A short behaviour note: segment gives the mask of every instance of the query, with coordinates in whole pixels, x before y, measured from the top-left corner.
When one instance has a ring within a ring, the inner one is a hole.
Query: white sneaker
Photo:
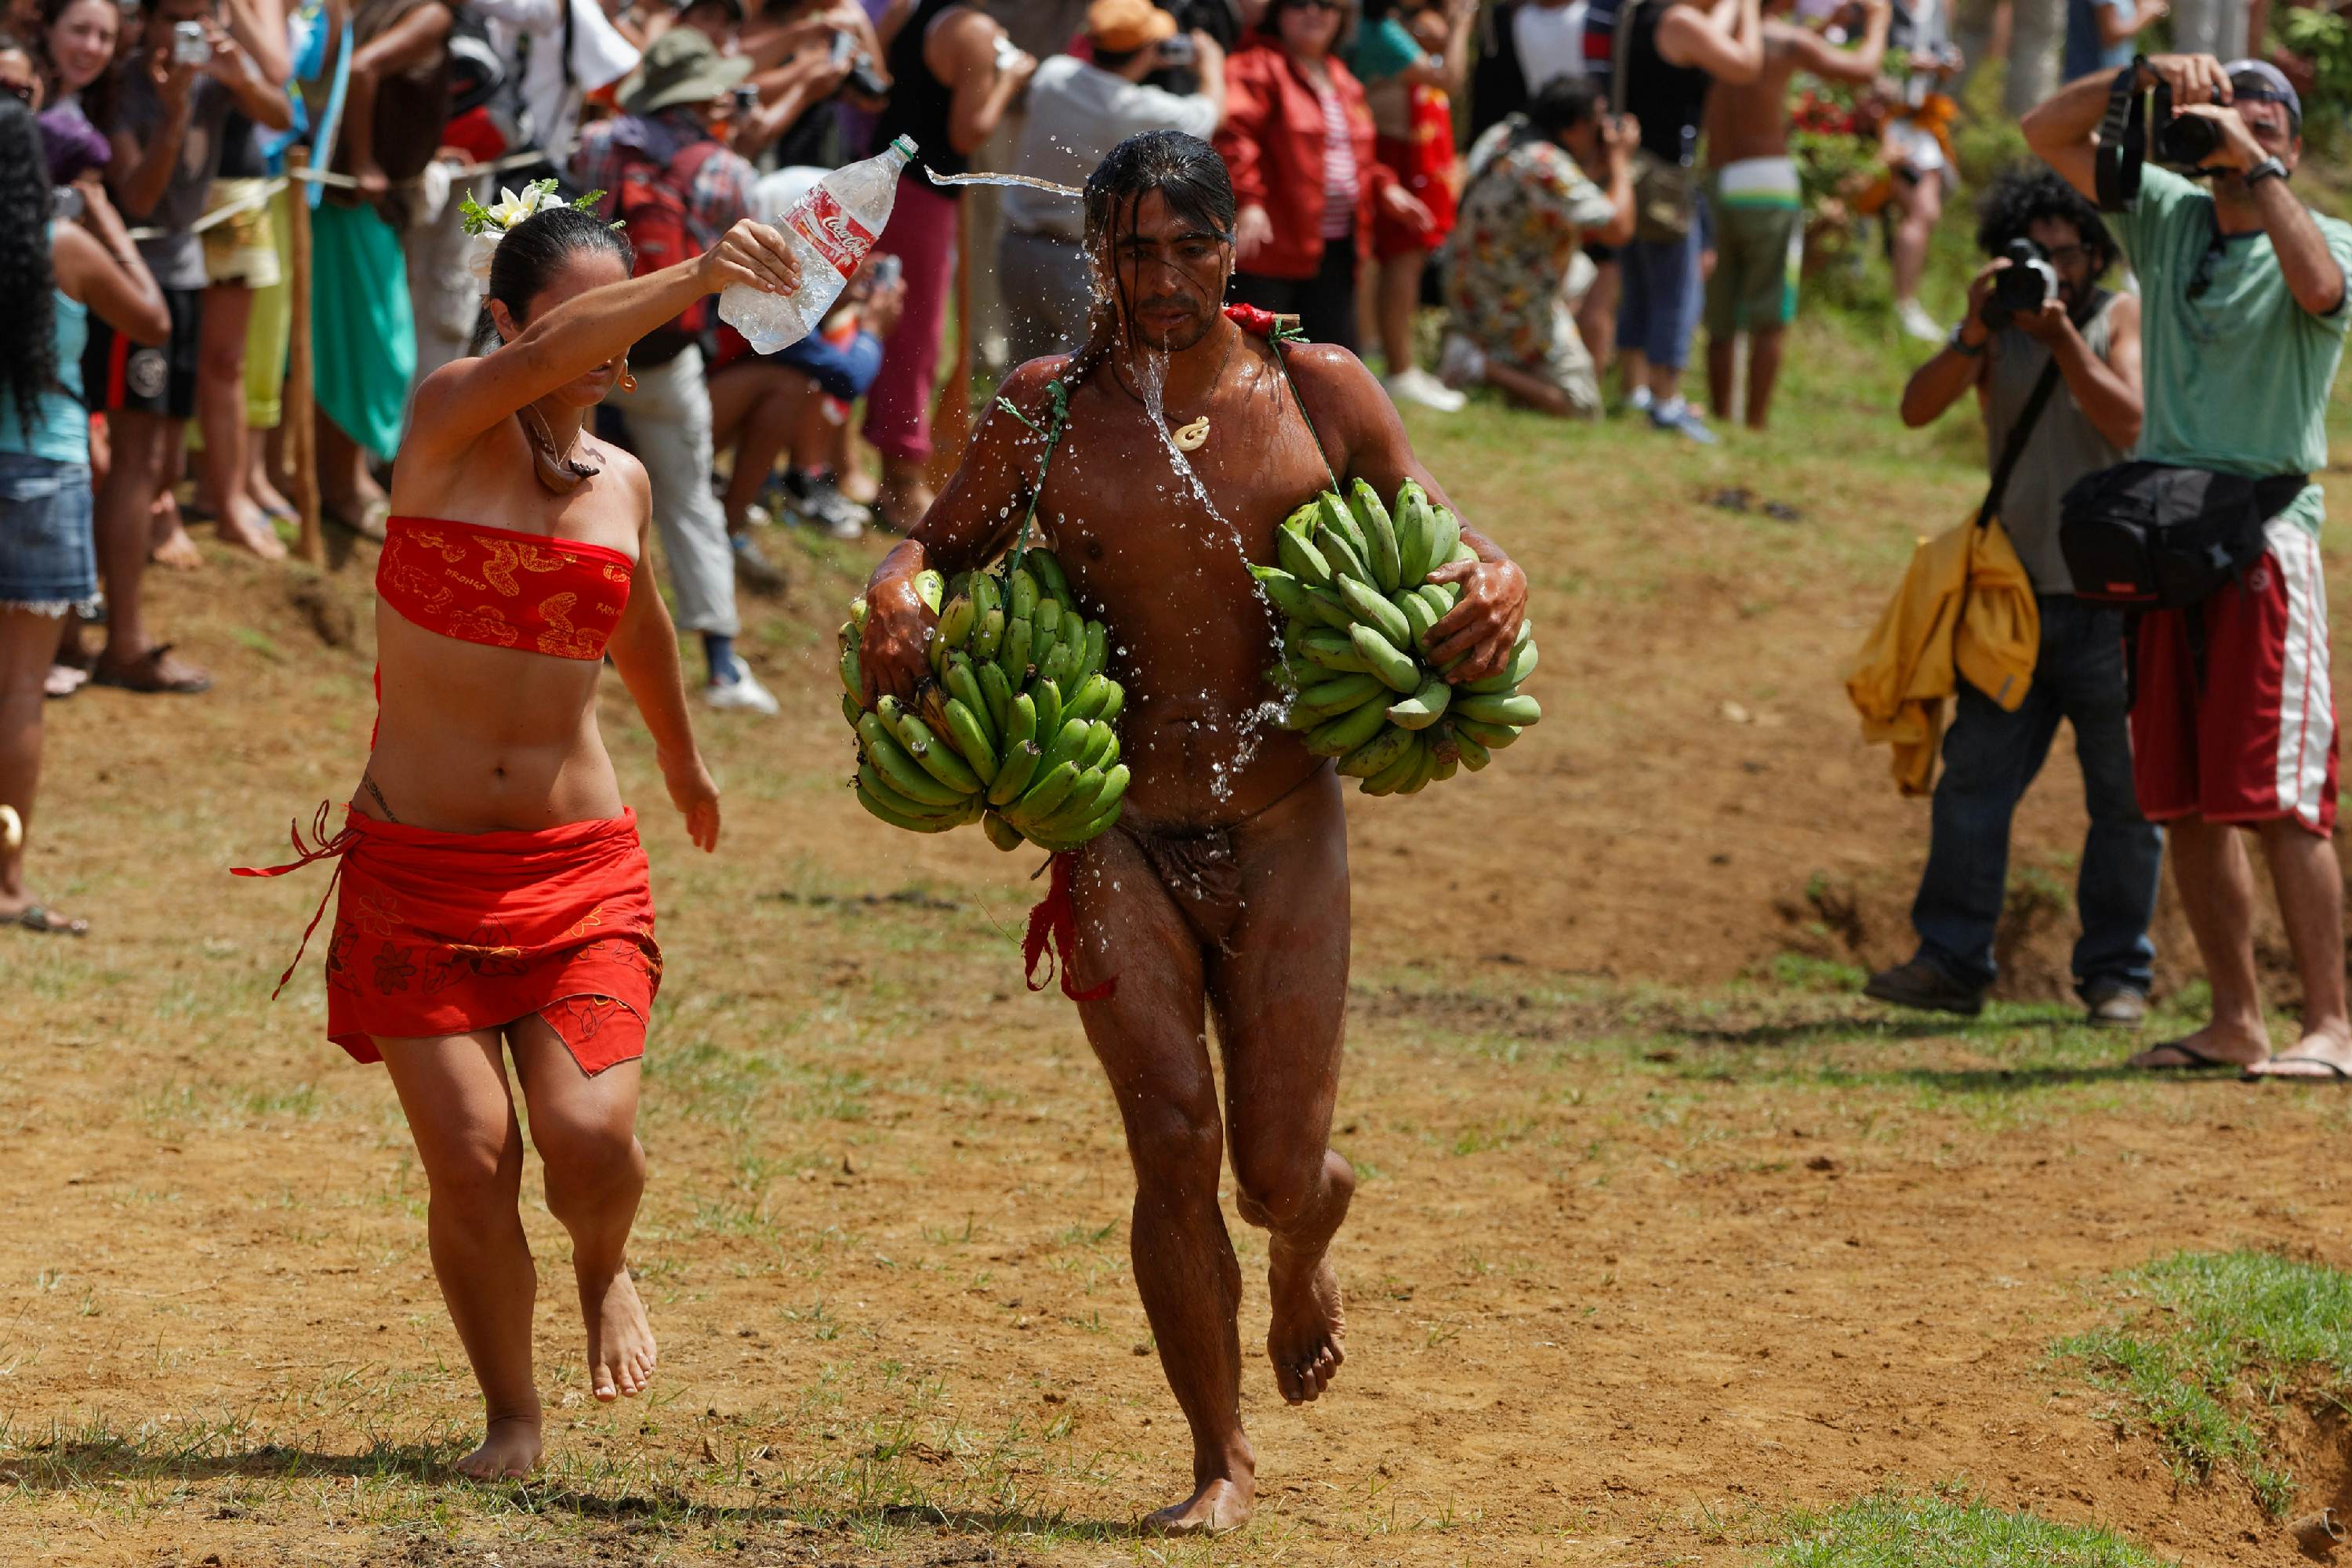
[[[1437,412],[1447,413],[1459,412],[1466,404],[1467,398],[1417,366],[1385,377],[1383,384],[1393,401],[1414,403]]]
[[[1446,335],[1442,345],[1438,374],[1445,384],[1457,389],[1482,384],[1486,380],[1486,357],[1469,335],[1452,331]]]
[[[1946,330],[1936,322],[1916,300],[1902,301],[1896,308],[1896,318],[1901,330],[1911,337],[1924,342],[1942,343],[1947,336]]]
[[[781,710],[779,700],[759,682],[749,667],[737,659],[740,673],[734,680],[709,682],[703,690],[706,705],[715,710],[749,711],[767,716],[776,716]]]

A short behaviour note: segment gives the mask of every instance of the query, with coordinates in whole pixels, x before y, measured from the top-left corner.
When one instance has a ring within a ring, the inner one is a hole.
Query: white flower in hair
[[[471,240],[467,259],[467,268],[487,292],[492,262],[499,244],[506,233],[539,212],[566,205],[558,194],[558,181],[544,179],[529,184],[520,194],[501,186],[498,201],[487,208],[469,194],[460,204],[461,226]],[[593,212],[604,193],[597,190],[568,205]]]

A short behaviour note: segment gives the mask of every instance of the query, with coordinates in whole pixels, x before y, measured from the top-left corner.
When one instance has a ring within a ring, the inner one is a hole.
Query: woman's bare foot
[[[1270,1249],[1269,1285],[1273,1312],[1266,1344],[1282,1398],[1294,1405],[1313,1401],[1329,1384],[1343,1361],[1345,1325],[1340,1289],[1326,1255],[1308,1258],[1288,1255],[1277,1238]]]
[[[541,1415],[536,1414],[494,1418],[488,1422],[484,1442],[475,1450],[454,1463],[458,1473],[474,1479],[485,1481],[528,1477],[536,1468],[543,1452]]]
[[[242,497],[216,517],[217,534],[225,542],[247,551],[265,561],[283,561],[289,552],[265,513],[252,501]]]
[[[276,486],[268,474],[268,464],[257,458],[247,475],[247,492],[254,504],[267,516],[284,519],[290,521],[299,520],[299,510]]]
[[[1148,1533],[1173,1536],[1220,1535],[1236,1530],[1248,1521],[1254,1508],[1254,1476],[1245,1470],[1235,1478],[1220,1477],[1206,1481],[1185,1501],[1154,1512],[1146,1518],[1141,1528]]]
[[[583,1275],[579,1281],[583,1310],[586,1328],[592,1391],[599,1401],[610,1402],[620,1396],[636,1396],[648,1385],[657,1357],[656,1341],[629,1272],[624,1268],[607,1278],[595,1280]]]
[[[203,559],[194,541],[174,515],[166,531],[151,546],[150,558],[153,563],[180,570],[194,570],[202,568]]]
[[[2126,1059],[2125,1067],[2143,1071],[2166,1072],[2236,1068],[2256,1068],[2272,1056],[2267,1034],[2230,1029],[2215,1023],[2174,1041],[2155,1045]]]
[[[2291,1050],[2249,1067],[2247,1076],[2336,1082],[2352,1081],[2352,1038],[2340,1026],[2317,1028],[2305,1035]]]

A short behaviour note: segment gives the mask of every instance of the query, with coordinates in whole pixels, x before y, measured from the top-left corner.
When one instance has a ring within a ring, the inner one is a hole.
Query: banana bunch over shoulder
[[[1056,558],[1032,549],[1018,566],[958,574],[952,583],[928,570],[915,579],[919,594],[940,619],[929,650],[931,673],[910,705],[885,696],[870,712],[863,705],[859,645],[867,606],[858,598],[841,631],[844,713],[858,739],[857,800],[885,823],[919,832],[940,832],[979,821],[992,843],[1008,852],[1026,842],[1055,852],[1079,848],[1116,822],[1130,774],[1120,762],[1116,721],[1126,694],[1107,671],[1108,628],[1080,614]]]
[[[1476,681],[1455,686],[1427,657],[1429,633],[1460,599],[1458,585],[1428,582],[1430,572],[1455,561],[1475,559],[1454,517],[1408,479],[1390,507],[1360,479],[1347,499],[1327,490],[1294,512],[1276,532],[1278,565],[1250,570],[1285,617],[1284,660],[1272,674],[1286,696],[1286,725],[1301,733],[1310,752],[1329,757],[1369,795],[1412,794],[1466,767],[1477,772],[1540,717],[1539,705],[1521,689],[1538,663],[1530,624],[1523,622],[1506,668]]]

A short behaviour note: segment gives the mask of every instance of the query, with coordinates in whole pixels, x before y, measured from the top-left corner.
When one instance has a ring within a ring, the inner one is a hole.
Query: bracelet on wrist
[[[1990,341],[1989,335],[1985,341],[1971,344],[1967,342],[1963,335],[1965,326],[1965,322],[1955,326],[1948,339],[1947,346],[1949,350],[1965,357],[1979,357],[1985,353]]]
[[[2288,177],[2288,172],[2281,160],[2274,156],[2267,156],[2246,169],[2242,176],[2242,184],[2251,186],[2262,181],[2274,178],[2284,181]]]

